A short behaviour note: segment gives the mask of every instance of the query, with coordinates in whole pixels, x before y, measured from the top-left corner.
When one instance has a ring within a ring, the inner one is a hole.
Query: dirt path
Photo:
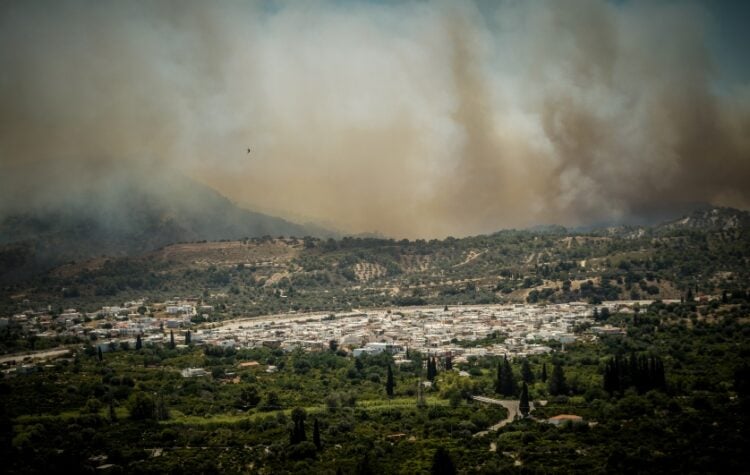
[[[0,358],[0,364],[14,360],[18,363],[21,363],[25,358],[36,359],[47,359],[67,355],[72,350],[65,348],[57,348],[53,349],[34,352],[30,352],[5,355]]]

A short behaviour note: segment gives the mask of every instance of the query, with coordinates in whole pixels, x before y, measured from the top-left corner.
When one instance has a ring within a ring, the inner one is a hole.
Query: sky
[[[314,222],[349,233],[375,232],[392,237],[427,238],[470,235],[543,224],[579,225],[641,221],[669,216],[701,203],[748,208],[750,201],[750,28],[750,2],[565,0],[561,1],[304,1],[228,2],[154,1],[32,1],[0,2],[0,215],[64,204],[73,191],[113,181],[123,169],[159,186],[159,177],[180,173],[208,185],[244,207],[304,222]]]

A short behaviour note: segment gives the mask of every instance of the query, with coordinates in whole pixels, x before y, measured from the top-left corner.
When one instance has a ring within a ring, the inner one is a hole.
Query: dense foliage
[[[635,314],[611,314],[604,323],[627,326],[628,336],[610,336],[566,346],[566,351],[514,361],[494,357],[474,358],[449,370],[436,358],[434,384],[423,392],[418,388],[431,357],[418,366],[395,365],[388,354],[352,358],[339,351],[285,352],[266,348],[235,350],[143,346],[104,354],[101,363],[94,352],[77,351],[75,356],[29,374],[21,374],[1,382],[3,459],[7,473],[84,472],[109,462],[131,473],[337,473],[434,473],[436,460],[450,460],[458,473],[539,472],[641,472],[676,473],[714,471],[744,472],[744,451],[750,437],[749,303],[672,304],[655,303]],[[506,416],[503,407],[471,401],[472,394],[495,397],[499,370],[505,384],[513,384],[519,393],[508,397],[534,403],[529,417],[488,432],[482,432]],[[547,424],[545,419],[560,414],[579,415],[584,423]],[[179,368],[204,367],[214,376],[182,378]],[[387,396],[388,373],[393,376],[392,397]],[[276,374],[261,370],[270,363],[280,368]],[[243,361],[258,361],[260,366],[238,366]],[[545,383],[542,369],[552,368]]]

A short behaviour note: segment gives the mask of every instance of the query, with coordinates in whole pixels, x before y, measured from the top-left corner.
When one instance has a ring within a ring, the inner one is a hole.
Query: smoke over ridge
[[[573,0],[564,2],[505,2],[481,7],[472,3],[264,2],[259,3],[159,2],[7,2],[0,5],[0,213],[63,204],[73,191],[113,182],[123,169],[159,186],[159,176],[180,173],[212,186],[236,202],[258,210],[327,223],[351,232],[377,231],[396,237],[458,236],[544,223],[575,225],[606,220],[625,220],[704,202],[747,208],[750,198],[750,83],[724,78],[708,45],[715,20],[699,4],[683,2],[628,2],[616,4],[598,0]]]

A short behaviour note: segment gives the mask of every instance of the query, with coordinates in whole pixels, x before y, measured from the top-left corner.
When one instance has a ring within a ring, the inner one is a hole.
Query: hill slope
[[[147,179],[126,174],[114,181],[76,192],[62,198],[59,205],[5,217],[0,224],[0,277],[24,278],[34,272],[73,260],[83,260],[99,256],[125,256],[141,254],[172,243],[205,240],[238,239],[268,235],[303,236],[307,235],[326,236],[331,234],[315,227],[300,225],[278,218],[240,208],[214,190],[184,177],[177,176]]]

